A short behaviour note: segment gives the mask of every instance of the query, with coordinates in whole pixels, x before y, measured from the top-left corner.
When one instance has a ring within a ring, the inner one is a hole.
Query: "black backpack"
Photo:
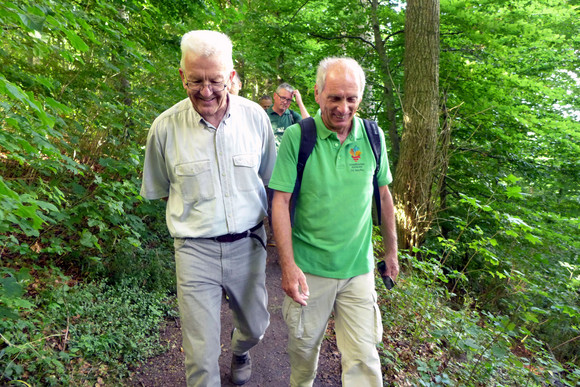
[[[301,129],[301,139],[297,164],[297,175],[294,189],[291,197],[290,210],[291,224],[294,225],[294,216],[296,204],[298,198],[305,165],[315,145],[317,136],[315,123],[313,117],[308,117],[299,122]],[[380,195],[378,185],[377,175],[380,165],[381,148],[378,124],[374,121],[363,119],[364,125],[376,162],[376,167],[373,179],[373,195],[375,199],[376,219],[376,224],[381,225],[381,212]]]

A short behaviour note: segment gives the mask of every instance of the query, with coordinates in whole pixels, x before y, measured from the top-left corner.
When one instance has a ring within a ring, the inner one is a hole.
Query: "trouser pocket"
[[[285,321],[288,328],[289,335],[295,338],[300,339],[302,338],[304,331],[304,322],[303,309],[301,305],[294,301],[289,297],[285,296],[283,304],[283,317]]]

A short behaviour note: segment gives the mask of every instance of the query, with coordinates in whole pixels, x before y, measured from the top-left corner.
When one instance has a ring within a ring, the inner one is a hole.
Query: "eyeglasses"
[[[278,95],[278,96],[282,102],[286,103],[287,102],[291,102],[292,100],[292,98],[289,98],[283,97],[278,93],[277,92],[274,94]]]
[[[227,83],[217,82],[211,82],[207,84],[203,84],[205,83],[198,81],[194,81],[196,82],[186,82],[185,84],[188,89],[193,92],[198,92],[202,91],[205,87],[208,87],[211,92],[220,92],[224,91],[227,87]]]

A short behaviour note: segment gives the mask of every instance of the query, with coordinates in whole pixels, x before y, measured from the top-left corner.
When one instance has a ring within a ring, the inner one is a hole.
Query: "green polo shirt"
[[[286,128],[294,124],[299,122],[302,118],[300,114],[288,108],[282,115],[278,115],[270,106],[266,111],[270,120],[275,137],[276,149],[279,149],[280,142],[284,132]]]
[[[361,118],[354,118],[352,130],[342,145],[336,134],[325,127],[319,111],[315,117],[317,133],[317,142],[306,164],[303,176],[301,189],[295,211],[295,222],[292,232],[292,237],[295,263],[306,273],[329,278],[350,278],[373,270],[374,264],[372,244],[372,211],[373,189],[372,183],[376,162]],[[292,125],[285,131],[269,187],[276,190],[287,192],[293,192],[296,176],[296,168],[301,132],[299,125]],[[378,176],[379,186],[384,186],[392,182],[384,139],[384,134],[381,130],[381,165]]]

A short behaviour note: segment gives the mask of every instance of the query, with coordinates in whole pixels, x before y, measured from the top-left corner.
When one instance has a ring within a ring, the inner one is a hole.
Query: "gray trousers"
[[[265,281],[266,252],[257,240],[248,237],[231,243],[221,243],[204,239],[174,239],[175,252],[178,302],[181,319],[187,386],[205,386],[212,387],[221,385],[218,360],[221,352],[220,340],[221,330],[220,314],[223,291],[228,295],[230,309],[232,310],[235,329],[230,350],[238,355],[246,352],[261,340],[269,323],[269,314],[267,310],[267,296]],[[265,230],[262,226],[255,233],[265,240]]]
[[[332,279],[305,274],[310,293],[306,306],[302,306],[286,295],[283,306],[283,312],[289,333],[288,351],[290,356],[291,372],[290,387],[312,387],[316,374],[320,348],[330,315],[334,314],[336,337],[342,360],[342,385],[348,387],[379,387],[383,385],[380,361],[376,345],[382,340],[382,318],[378,307],[373,272],[347,279]]]

